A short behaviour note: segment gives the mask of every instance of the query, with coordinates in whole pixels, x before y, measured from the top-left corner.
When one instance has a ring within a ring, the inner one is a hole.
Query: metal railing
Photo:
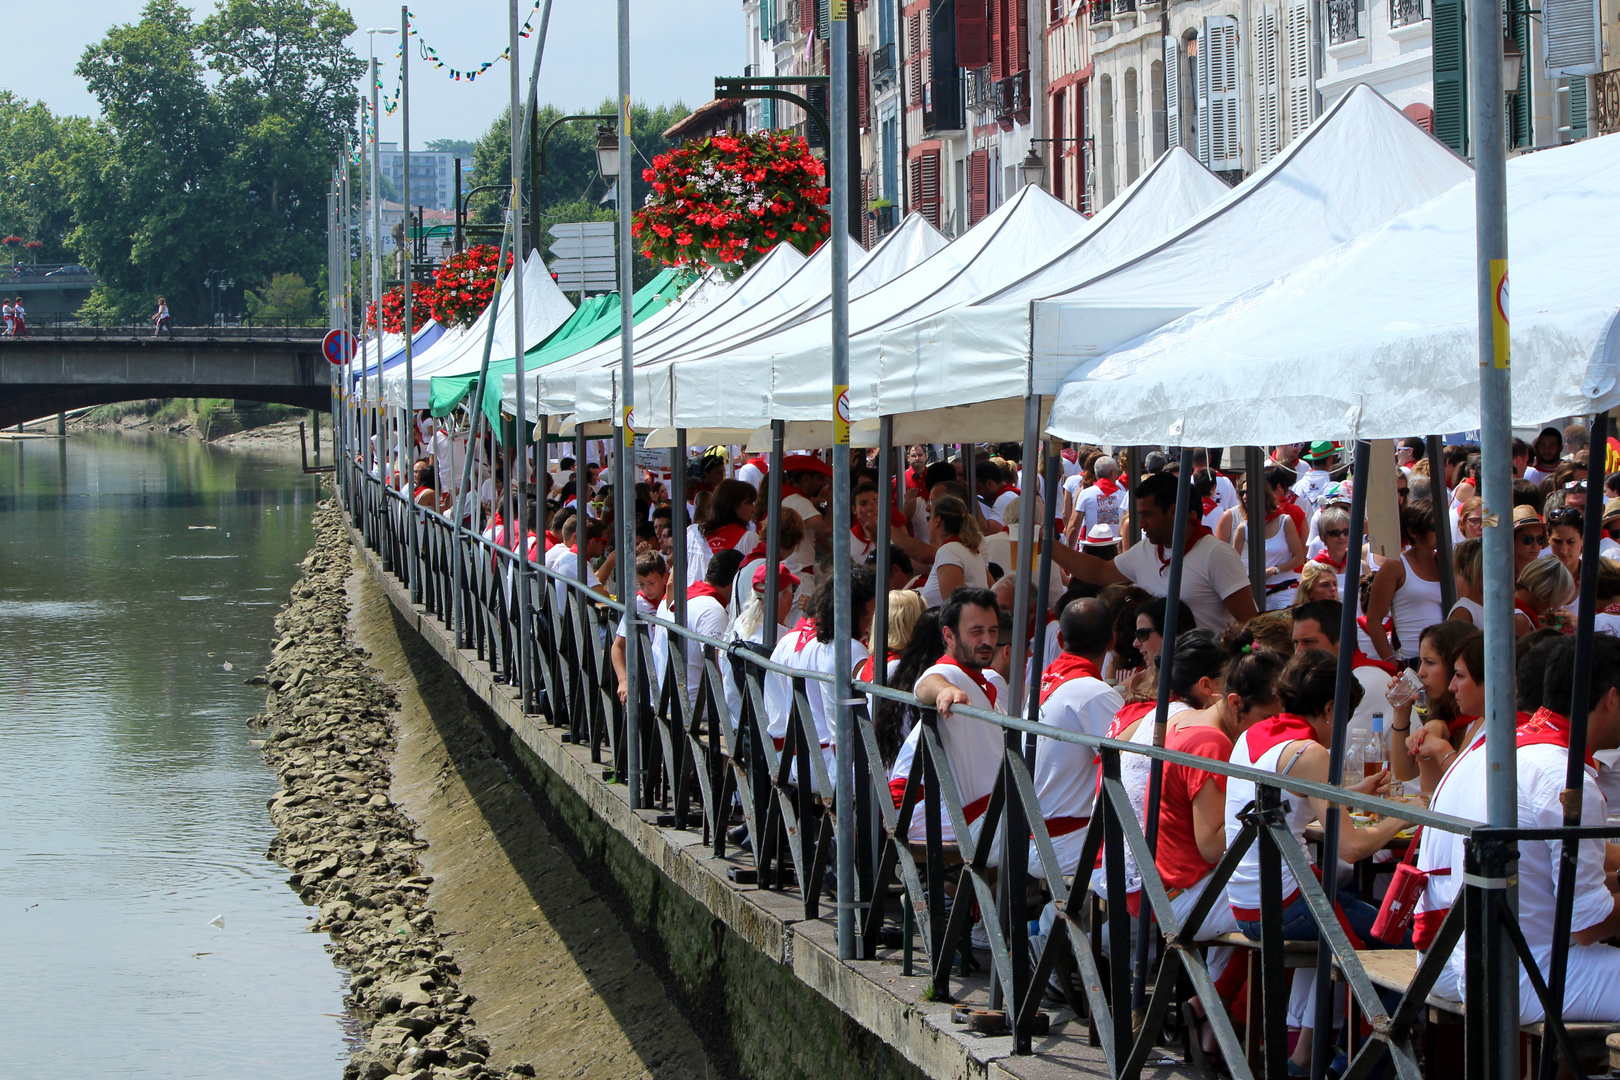
[[[984,109],[995,104],[997,83],[991,79],[988,66],[966,71],[964,76],[965,106],[968,110]]]
[[[264,319],[242,318],[224,326],[177,326],[163,331],[158,337],[185,340],[290,340],[319,342],[328,331],[326,317],[315,319],[296,319],[276,318]],[[85,318],[68,313],[47,313],[38,315],[29,314],[26,322],[28,338],[74,339],[94,340],[154,337],[153,324],[149,318],[123,319],[105,319]]]
[[[1112,17],[1112,12],[1110,0],[1089,0],[1090,16],[1091,23],[1097,24],[1109,21]]]
[[[1603,135],[1620,132],[1620,69],[1597,73],[1589,78],[1589,108],[1594,130],[1592,134]]]
[[[894,42],[887,42],[878,45],[872,52],[870,57],[871,69],[871,77],[874,83],[886,83],[891,81],[897,76],[896,57],[896,46]]]
[[[919,717],[920,745],[898,802],[891,793],[872,716],[859,704],[854,759],[860,956],[873,959],[900,942],[909,958],[914,926],[935,1001],[955,1000],[974,906],[982,912],[993,976],[1017,1053],[1031,1053],[1049,976],[1055,971],[1078,974],[1077,1015],[1090,1024],[1113,1078],[1138,1077],[1187,988],[1205,1002],[1220,1001],[1206,961],[1203,926],[1246,853],[1258,848],[1262,935],[1258,941],[1264,1076],[1286,1075],[1288,987],[1282,933],[1285,866],[1320,929],[1323,948],[1371,1031],[1353,1054],[1345,1077],[1366,1077],[1387,1054],[1398,1077],[1420,1077],[1414,1033],[1436,981],[1459,941],[1467,946],[1465,1076],[1506,1078],[1517,1069],[1494,1059],[1486,1033],[1493,1020],[1488,992],[1521,961],[1547,1012],[1546,1039],[1567,1062],[1577,1058],[1544,977],[1515,920],[1506,889],[1520,840],[1620,838],[1620,828],[1500,829],[1319,783],[1159,748],[1080,734],[1013,716],[959,707],[952,714],[999,727],[1004,752],[981,817],[969,821],[935,712],[909,694],[857,680],[856,692],[903,703]],[[637,616],[641,685],[643,805],[662,811],[661,824],[699,832],[714,856],[726,858],[734,799],[746,824],[759,887],[798,895],[806,920],[819,918],[832,864],[834,790],[807,695],[828,677],[773,663],[744,645],[710,638],[658,617]],[[624,607],[404,498],[356,465],[352,453],[339,490],[367,547],[499,680],[514,682],[532,670],[537,713],[608,768],[609,782],[625,783],[626,731],[611,655],[612,631]],[[1406,990],[1392,1006],[1372,981],[1287,820],[1290,800],[1303,798],[1404,819],[1429,830],[1462,835],[1467,861],[1459,895]],[[1185,918],[1177,915],[1120,774],[1128,754],[1252,782],[1258,797],[1238,815],[1242,824]],[[1060,864],[1031,777],[1038,739],[1089,747],[1099,756],[1101,784],[1078,859]],[[1134,856],[1146,909],[1157,926],[1157,959],[1141,971],[1133,999],[1132,922],[1123,902],[1103,903],[1092,884],[1091,867],[1100,865],[1107,897],[1126,896],[1125,851]],[[1059,914],[1052,933],[1033,951],[1023,888],[999,888],[991,858],[993,837],[1001,840],[1000,885],[1024,872],[1028,844],[1041,856],[1037,884]],[[1223,1009],[1206,1010],[1231,1075],[1253,1077],[1239,1034]],[[784,731],[773,739],[764,686],[770,678],[787,679],[791,693]],[[686,642],[702,652],[695,694],[687,691]],[[525,641],[517,614],[519,590],[526,590],[534,629]],[[724,670],[730,670],[742,694],[736,715],[726,705]],[[656,666],[655,633],[671,643],[664,672]],[[917,812],[923,813],[923,841],[910,839]],[[941,839],[948,820],[956,843]]]
[[[1424,0],[1390,0],[1390,27],[1396,28],[1414,24],[1422,21],[1428,17],[1425,10]]]
[[[1356,40],[1362,37],[1359,15],[1360,0],[1326,0],[1326,7],[1329,43],[1334,45]]]

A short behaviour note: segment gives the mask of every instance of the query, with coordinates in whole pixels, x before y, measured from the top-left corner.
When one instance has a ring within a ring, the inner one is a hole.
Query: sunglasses
[[[1396,490],[1399,498],[1406,498],[1409,494],[1409,488],[1405,487],[1401,487]]]
[[[1546,536],[1543,534],[1520,534],[1517,538],[1518,543],[1528,546],[1533,546],[1538,548],[1546,546]]]
[[[1350,534],[1348,528],[1339,529],[1324,530],[1321,535],[1332,538],[1346,537]]]
[[[1153,627],[1144,628],[1138,627],[1135,631],[1135,640],[1139,642],[1144,642],[1157,632]]]

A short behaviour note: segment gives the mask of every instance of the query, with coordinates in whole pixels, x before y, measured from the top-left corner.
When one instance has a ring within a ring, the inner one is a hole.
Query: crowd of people
[[[1350,741],[1368,748],[1346,786],[1478,821],[1485,817],[1483,586],[1479,447],[1447,444],[1438,461],[1417,438],[1402,443],[1391,466],[1399,536],[1351,536],[1352,477],[1344,447],[1321,441],[1272,447],[1262,472],[1265,521],[1253,526],[1245,470],[1194,450],[1178,609],[1166,617],[1181,454],[1072,446],[1062,451],[1060,488],[1044,498],[1044,459],[1026,473],[1019,446],[907,448],[904,471],[884,491],[873,452],[852,452],[852,518],[833,520],[829,460],[818,453],[783,458],[780,506],[766,505],[771,461],[711,447],[689,462],[685,536],[673,535],[668,482],[649,470],[636,485],[635,608],[674,621],[673,554],[685,551],[687,628],[804,673],[834,674],[833,609],[841,591],[851,601],[853,677],[876,683],[873,625],[878,590],[888,593],[882,683],[914,695],[917,706],[870,694],[866,704],[897,806],[920,753],[920,708],[933,708],[966,826],[976,843],[1001,762],[1004,729],[959,710],[1019,712],[1012,685],[1037,695],[1040,721],[1059,729],[1151,745],[1156,694],[1164,671],[1172,694],[1164,745],[1187,754],[1305,781],[1327,781],[1339,653],[1351,650]],[[1583,559],[1597,559],[1597,638],[1591,654],[1584,824],[1606,824],[1608,802],[1620,789],[1620,480],[1589,499],[1584,428],[1573,426],[1514,443],[1511,521],[1515,552],[1520,826],[1561,826],[1574,674],[1576,591]],[[467,518],[490,540],[574,579],[607,593],[614,579],[614,501],[595,462],[539,460],[525,529],[509,528],[503,471],[487,449],[464,498],[454,428],[424,417],[413,478],[415,502]],[[1257,795],[1253,783],[1181,764],[1165,767],[1158,806],[1148,807],[1149,759],[1126,754],[1120,775],[1139,817],[1157,813],[1156,869],[1181,915],[1197,903]],[[1345,868],[1321,868],[1342,923],[1358,945],[1426,948],[1461,887],[1462,838],[1431,831],[1412,841],[1397,816],[1370,821],[1315,798],[1291,799],[1286,824],[1309,857],[1306,826],[1340,815],[1340,860],[1391,859],[1415,845],[1415,864],[1428,875],[1412,931],[1395,942],[1373,937],[1380,896],[1359,894]],[[1582,841],[1564,1019],[1620,1020],[1620,950],[1605,943],[1620,930],[1620,846]],[[1038,738],[1033,781],[1060,873],[1086,875],[1105,899],[1139,911],[1141,871],[1127,854],[1126,897],[1110,897],[1102,874],[1077,864],[1100,784],[1098,755],[1086,746]],[[1558,844],[1520,843],[1521,928],[1545,971],[1551,951]],[[1053,514],[1051,606],[1013,625],[1018,521]],[[1249,847],[1198,934],[1260,936],[1259,846]],[[810,681],[807,701],[825,767],[797,780],[819,786],[837,774],[833,685]],[[1315,1034],[1314,977],[1294,980],[1290,1076],[1308,1066]],[[703,650],[653,630],[659,674],[672,663],[689,696],[700,689]],[[772,672],[762,688],[769,735],[780,749],[789,735],[792,683]],[[1283,937],[1315,940],[1316,919],[1284,866]],[[1221,1002],[1194,1002],[1199,1011],[1232,1006],[1243,997],[1244,966],[1211,949]],[[1263,530],[1263,602],[1258,603],[1248,564],[1250,527]],[[740,659],[721,663],[730,722],[741,714]],[[1012,642],[1022,633],[1027,657],[1040,641],[1044,668],[1014,679]],[[767,596],[766,529],[773,518],[779,531],[777,596]],[[890,515],[889,580],[876,581],[878,522]],[[1459,944],[1437,993],[1463,996],[1463,949]],[[849,530],[850,572],[832,573],[832,536]],[[1602,513],[1602,550],[1583,551],[1585,514]],[[1540,1019],[1540,1002],[1521,977],[1522,1020]],[[1345,602],[1359,610],[1355,640],[1339,636]],[[622,685],[626,642],[623,623],[611,648]],[[1360,546],[1360,580],[1346,581],[1351,543]],[[1451,567],[1439,562],[1440,531],[1451,536]],[[1441,579],[1450,571],[1457,599],[1447,611]],[[909,826],[917,842],[927,831],[920,805]],[[1031,842],[1030,874],[1042,875],[1041,854]]]

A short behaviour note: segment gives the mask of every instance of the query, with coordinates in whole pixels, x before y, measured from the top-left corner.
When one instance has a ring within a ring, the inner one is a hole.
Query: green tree
[[[257,290],[245,289],[244,296],[249,317],[263,320],[301,320],[313,318],[316,314],[314,301],[315,289],[305,284],[304,278],[296,273],[275,274]]]
[[[425,148],[429,152],[448,153],[470,159],[475,147],[474,141],[456,139],[442,138],[428,141]]]
[[[137,23],[118,26],[85,52],[77,69],[103,109],[96,137],[75,143],[67,172],[74,227],[68,240],[103,280],[94,307],[104,314],[131,315],[146,310],[157,293],[166,295],[179,323],[208,313],[207,272],[221,268],[237,281],[264,281],[287,269],[314,280],[325,262],[327,183],[355,108],[354,83],[364,65],[344,43],[355,27],[352,18],[332,0],[222,0],[200,24],[175,0],[150,0]]]
[[[53,263],[73,261],[77,255],[65,242],[73,224],[67,189],[67,157],[74,142],[93,136],[94,128],[83,118],[58,118],[42,103],[31,103],[6,91],[0,91],[0,234],[21,236],[25,241],[38,240],[46,246],[37,253],[37,262]]]

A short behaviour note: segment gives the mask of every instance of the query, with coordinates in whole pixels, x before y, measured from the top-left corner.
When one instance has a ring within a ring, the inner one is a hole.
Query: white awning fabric
[[[1204,308],[1082,366],[1065,381],[1052,412],[1049,431],[1064,438],[1133,444],[1260,445],[1308,439],[1385,438],[1473,430],[1480,426],[1474,186],[1471,180],[1290,272],[1227,301]],[[1608,136],[1513,159],[1508,165],[1509,295],[1514,425],[1523,426],[1620,405],[1620,266],[1613,257],[1620,242],[1620,136]]]

